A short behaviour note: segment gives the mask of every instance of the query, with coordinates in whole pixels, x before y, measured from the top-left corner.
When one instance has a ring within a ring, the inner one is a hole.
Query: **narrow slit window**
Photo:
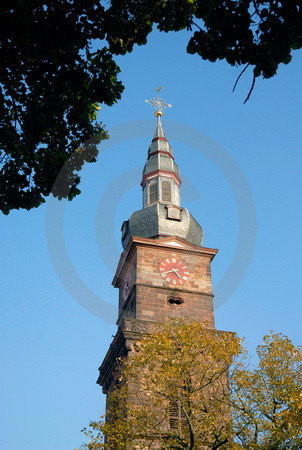
[[[162,201],[172,202],[171,201],[171,183],[168,181],[163,180],[162,183]]]

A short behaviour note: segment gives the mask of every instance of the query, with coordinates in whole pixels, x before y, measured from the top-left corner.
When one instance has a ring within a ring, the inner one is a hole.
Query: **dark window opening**
[[[172,305],[182,305],[180,304],[184,303],[183,299],[182,299],[179,297],[173,297],[175,298],[170,298],[168,299],[168,303]]]

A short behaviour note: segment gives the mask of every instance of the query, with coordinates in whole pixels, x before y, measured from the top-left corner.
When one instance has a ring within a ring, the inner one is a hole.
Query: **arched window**
[[[171,201],[171,183],[168,181],[163,180],[162,183],[162,201],[172,202]]]
[[[157,181],[152,181],[149,185],[149,203],[152,203],[157,201],[158,199],[158,185]]]

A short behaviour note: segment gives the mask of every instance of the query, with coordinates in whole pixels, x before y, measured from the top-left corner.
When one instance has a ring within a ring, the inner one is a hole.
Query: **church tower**
[[[157,123],[154,136],[148,150],[147,160],[142,174],[143,208],[135,212],[122,225],[122,243],[124,250],[121,255],[113,281],[113,286],[119,289],[118,330],[100,368],[97,383],[101,385],[105,394],[109,393],[115,385],[115,373],[116,359],[127,354],[131,350],[133,343],[149,330],[154,322],[162,321],[166,317],[188,317],[195,321],[207,322],[209,328],[214,328],[213,299],[210,264],[218,250],[202,246],[203,232],[201,227],[186,208],[181,206],[180,193],[181,180],[179,170],[174,158],[172,149],[165,135],[161,121],[162,111],[169,105],[158,96],[148,101],[156,110]]]

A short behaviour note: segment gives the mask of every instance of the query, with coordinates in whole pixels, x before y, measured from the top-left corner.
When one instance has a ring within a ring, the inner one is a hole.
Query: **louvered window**
[[[169,426],[171,430],[184,430],[184,429],[187,425],[187,420],[183,410],[179,402],[175,401],[170,401],[169,408]]]
[[[149,184],[149,203],[152,203],[157,201],[158,199],[158,185],[157,181],[154,181]]]
[[[168,181],[163,180],[162,183],[162,201],[172,202],[171,201],[171,183]]]

